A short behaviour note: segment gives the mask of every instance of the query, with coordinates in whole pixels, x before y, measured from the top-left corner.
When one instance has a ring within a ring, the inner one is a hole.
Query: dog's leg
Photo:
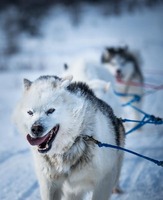
[[[120,153],[119,158],[118,158],[116,167],[117,169],[117,173],[116,184],[113,189],[112,192],[112,193],[117,194],[123,194],[123,190],[121,188],[119,184],[119,180],[121,171],[122,163],[124,155],[121,151],[121,153],[119,152]]]
[[[50,174],[50,171],[48,171],[48,167],[46,165],[44,166],[45,161],[43,157],[40,157],[38,153],[35,153],[35,151],[33,151],[33,156],[35,163],[35,169],[37,176],[40,188],[41,198],[41,200],[60,200],[61,198],[62,193],[61,191],[62,183],[55,182],[47,176],[46,175]],[[47,173],[44,172],[47,171]]]
[[[73,193],[64,193],[63,198],[62,196],[62,200],[83,200],[84,196],[84,193],[75,194]]]
[[[60,200],[61,198],[62,193],[60,187],[53,182],[49,181],[46,179],[42,177],[40,181],[40,177],[39,180],[40,187],[41,199],[44,200]]]
[[[114,176],[113,178],[114,172],[112,176],[111,172],[110,174],[106,175],[104,179],[103,178],[96,187],[94,191],[93,190],[93,195],[92,200],[109,200],[110,196],[111,196],[113,187],[115,183]]]
[[[80,190],[78,191],[74,190],[76,189],[74,188],[72,183],[66,182],[65,182],[63,186],[63,195],[61,200],[83,200],[85,194],[83,190],[81,192]]]

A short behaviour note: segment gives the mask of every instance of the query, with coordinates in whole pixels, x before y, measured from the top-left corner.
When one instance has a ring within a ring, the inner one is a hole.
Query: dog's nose
[[[121,74],[121,70],[119,68],[117,71],[117,74]]]
[[[33,135],[37,136],[41,135],[44,129],[43,126],[39,125],[33,125],[31,129],[31,130],[33,134]]]

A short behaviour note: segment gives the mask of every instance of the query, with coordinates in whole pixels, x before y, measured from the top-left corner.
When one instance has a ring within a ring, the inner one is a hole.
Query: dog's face
[[[76,96],[69,93],[65,88],[69,85],[71,81],[70,77],[63,79],[56,77],[49,77],[47,78],[41,78],[32,83],[28,80],[24,80],[25,86],[25,91],[21,102],[16,112],[16,121],[19,127],[20,123],[20,130],[25,134],[28,141],[31,145],[36,147],[40,153],[51,153],[52,150],[55,154],[60,153],[71,146],[77,136],[78,131],[71,131],[79,128],[77,127],[80,126],[80,112],[83,105],[81,100],[76,101]],[[78,123],[75,122],[78,121]]]
[[[127,49],[119,48],[118,49],[112,48],[107,48],[103,54],[102,55],[102,63],[105,64],[110,73],[117,79],[121,79],[127,81],[132,75],[134,71],[134,65],[133,61],[129,58],[128,54]]]

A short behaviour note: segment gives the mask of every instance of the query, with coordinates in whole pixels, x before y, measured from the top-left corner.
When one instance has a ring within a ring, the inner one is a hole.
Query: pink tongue
[[[121,80],[121,78],[122,78],[120,74],[116,74],[116,79]]]
[[[48,134],[40,138],[32,138],[28,133],[27,138],[28,142],[32,145],[39,145],[46,141],[48,139],[49,135]]]

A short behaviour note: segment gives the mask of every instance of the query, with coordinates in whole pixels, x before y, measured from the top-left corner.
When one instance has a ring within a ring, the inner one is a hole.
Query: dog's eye
[[[56,109],[52,108],[46,111],[46,113],[47,115],[52,114],[55,110]]]
[[[126,63],[126,61],[122,61],[121,64],[121,66],[124,66]]]
[[[28,114],[32,116],[33,114],[34,113],[30,110],[26,112],[28,113]]]

